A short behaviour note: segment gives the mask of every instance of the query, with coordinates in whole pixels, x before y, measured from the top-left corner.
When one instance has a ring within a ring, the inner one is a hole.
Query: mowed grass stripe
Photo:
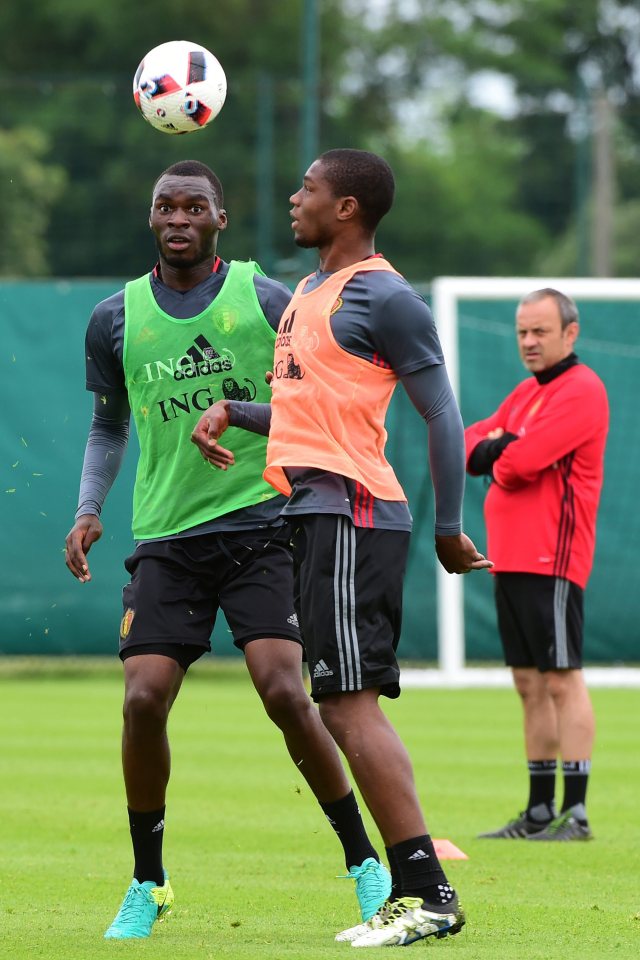
[[[119,756],[121,680],[118,664],[77,663],[72,667],[62,662],[0,669],[2,708],[0,763],[0,954],[7,957],[76,960],[115,955],[148,956],[155,959],[331,958],[352,948],[333,942],[333,932],[356,921],[356,903],[350,881],[334,879],[344,872],[340,847],[298,771],[291,764],[279,733],[266,717],[240,662],[197,665],[186,680],[170,721],[174,768],[168,801],[165,853],[176,895],[176,908],[167,922],[156,926],[150,941],[115,943],[101,939],[131,878],[131,858]],[[598,690],[592,692],[599,726],[588,809],[596,839],[593,843],[557,845],[478,841],[476,833],[499,825],[518,812],[527,796],[519,704],[510,690],[410,691],[385,706],[412,753],[419,790],[434,837],[448,837],[471,858],[446,865],[467,909],[468,925],[457,938],[408,947],[417,954],[426,949],[470,960],[592,960],[637,958],[640,945],[640,855],[636,811],[639,788],[640,691]],[[371,836],[384,852],[374,827]]]

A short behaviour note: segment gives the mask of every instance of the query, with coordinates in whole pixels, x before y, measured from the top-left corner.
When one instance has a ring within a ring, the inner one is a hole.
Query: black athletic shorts
[[[511,667],[535,667],[542,672],[563,669],[580,669],[582,665],[583,627],[583,589],[566,579],[545,575],[522,573],[500,573],[495,575],[495,596],[499,630],[507,665]]]
[[[349,517],[327,514],[313,514],[292,517],[292,535],[294,566],[294,596],[310,673],[312,698],[317,701],[329,694],[376,688],[386,697],[395,698],[400,694],[398,662],[395,653],[400,635],[402,612],[402,589],[410,536],[408,532],[355,527]]]
[[[204,534],[162,541],[142,542],[124,564],[132,579],[123,589],[123,616],[120,632],[120,655],[122,659],[141,653],[161,653],[173,657],[185,668],[211,648],[210,638],[219,608],[223,610],[237,647],[241,649],[251,640],[261,638],[282,638],[301,642],[293,601],[293,575],[289,524],[272,529]]]

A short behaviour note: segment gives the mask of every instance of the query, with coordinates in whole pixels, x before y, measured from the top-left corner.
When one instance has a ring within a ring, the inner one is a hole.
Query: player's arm
[[[428,427],[428,453],[436,507],[435,546],[439,561],[448,573],[463,573],[492,566],[461,530],[461,516],[465,476],[464,433],[460,413],[447,376],[441,346],[432,314],[424,300],[407,283],[383,279],[378,281],[378,287],[387,284],[387,293],[372,298],[370,309],[371,324],[370,337],[374,351],[389,364],[401,381],[409,397]]]
[[[235,462],[233,452],[219,445],[218,440],[230,426],[241,428],[268,437],[271,419],[271,405],[266,403],[232,401],[224,399],[212,404],[202,415],[192,432],[191,440],[199,449],[204,459],[219,469],[225,470]]]
[[[561,460],[606,427],[607,402],[603,384],[598,381],[592,385],[581,382],[568,382],[563,388],[550,395],[529,425],[525,434],[504,450],[493,466],[493,475],[496,482],[505,489],[517,489],[534,481],[541,473]]]
[[[435,543],[438,559],[449,573],[466,573],[472,570],[491,567],[492,563],[479,553],[472,541],[462,532],[461,519],[465,477],[464,432],[459,409],[451,388],[444,364],[434,364],[402,377],[401,381],[414,406],[426,422],[428,429],[428,455],[435,500]]]
[[[106,497],[120,469],[128,441],[130,414],[127,392],[121,391],[113,394],[94,394],[94,409],[85,452],[80,484],[79,500],[75,523],[66,538],[65,562],[71,573],[81,582],[92,580],[87,560],[87,555],[91,547],[102,535],[102,525],[99,517]]]

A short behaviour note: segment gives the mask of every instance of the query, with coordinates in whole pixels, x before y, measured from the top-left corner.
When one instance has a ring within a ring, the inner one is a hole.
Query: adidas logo
[[[408,860],[415,861],[425,859],[429,859],[429,855],[424,851],[420,848],[409,857]]]
[[[164,828],[164,819],[161,819],[152,829],[151,833],[156,833],[162,831]]]
[[[313,673],[313,678],[315,679],[332,676],[334,675],[333,671],[330,669],[324,660],[321,660],[316,663]]]
[[[287,618],[287,623],[288,623],[297,627],[299,627],[299,623],[298,618],[296,613],[294,612],[292,615]]]
[[[180,357],[170,357],[163,360],[155,360],[144,364],[144,378],[147,383],[162,380],[166,377],[179,381],[214,374],[224,373],[232,370],[235,364],[235,357],[231,351],[225,348],[220,352],[210,343],[204,335],[198,334],[191,345]]]
[[[224,355],[219,353],[201,333],[194,339],[194,343],[179,360],[173,376],[176,381],[185,378],[190,378],[216,373],[226,372],[232,369],[235,360],[228,350],[223,351]]]

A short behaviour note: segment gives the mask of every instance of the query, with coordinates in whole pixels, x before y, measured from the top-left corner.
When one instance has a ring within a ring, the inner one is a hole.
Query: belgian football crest
[[[121,621],[120,634],[121,639],[124,640],[128,637],[135,614],[135,611],[131,608],[127,608]]]

